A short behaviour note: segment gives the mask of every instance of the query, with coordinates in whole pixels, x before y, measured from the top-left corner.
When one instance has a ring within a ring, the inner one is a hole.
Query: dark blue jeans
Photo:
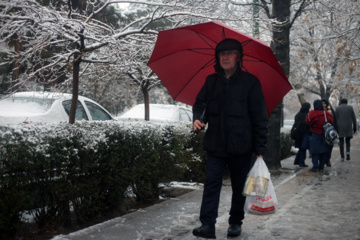
[[[327,155],[328,153],[326,152],[324,153],[316,154],[312,154],[312,158],[313,168],[324,169],[324,165],[326,161]]]
[[[206,181],[204,185],[204,189],[200,213],[200,220],[202,224],[207,224],[211,225],[216,223],[216,219],[218,216],[218,211],[219,203],[224,171],[227,164],[230,173],[232,192],[232,197],[229,221],[230,224],[237,224],[241,225],[244,218],[244,206],[246,198],[242,194],[247,175],[250,169],[251,158],[252,154],[240,155],[242,156],[222,157],[217,157],[208,153],[207,168],[207,174]]]
[[[326,154],[325,164],[330,164],[330,161],[332,153],[333,145],[329,147],[329,150]]]

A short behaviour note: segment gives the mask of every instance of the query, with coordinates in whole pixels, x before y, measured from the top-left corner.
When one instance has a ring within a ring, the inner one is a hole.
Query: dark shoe
[[[208,238],[212,239],[216,239],[215,232],[215,226],[213,225],[206,225],[204,224],[194,229],[193,230],[193,235],[197,237]]]
[[[326,163],[327,168],[328,167],[331,167],[332,166],[331,163]]]
[[[324,170],[323,168],[319,168],[318,170],[321,174],[322,172],[323,174]]]
[[[308,167],[308,165],[304,164],[300,164],[299,167]]]
[[[237,224],[230,224],[229,228],[228,229],[227,236],[230,237],[235,237],[240,236],[241,232],[241,225]]]
[[[346,160],[350,160],[350,153],[347,153],[347,155]]]
[[[312,172],[318,172],[318,168],[314,168],[314,167],[308,171]]]

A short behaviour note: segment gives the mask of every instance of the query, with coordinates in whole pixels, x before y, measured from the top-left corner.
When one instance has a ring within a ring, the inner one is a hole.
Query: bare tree
[[[318,0],[312,4],[310,8],[302,16],[293,33],[293,46],[294,52],[292,61],[297,67],[292,69],[291,74],[294,83],[302,87],[303,90],[322,98],[330,98],[336,101],[342,97],[346,97],[351,98],[359,96],[359,84],[357,80],[360,76],[360,72],[357,67],[359,63],[360,49],[360,40],[359,36],[360,28],[360,17],[358,13],[360,8],[357,1],[322,1]]]
[[[129,48],[143,44],[153,45],[158,31],[151,29],[151,23],[166,19],[174,24],[185,20],[190,17],[207,17],[201,14],[204,9],[194,9],[176,1],[170,1],[163,3],[148,1],[133,1],[115,0],[93,1],[85,0],[81,1],[82,8],[77,11],[72,4],[77,1],[56,1],[56,7],[52,0],[48,6],[42,6],[35,0],[14,0],[12,1],[0,2],[1,41],[7,44],[14,40],[23,43],[21,50],[17,48],[7,52],[15,62],[27,69],[19,74],[13,71],[16,76],[8,93],[21,89],[28,88],[34,83],[46,85],[59,82],[59,76],[63,76],[62,86],[72,86],[73,99],[70,112],[69,122],[74,123],[77,100],[79,89],[80,75],[89,75],[102,73],[109,76],[116,73],[132,71],[132,63],[144,54],[143,47],[136,48],[129,52]],[[141,18],[133,20],[121,29],[115,29],[110,25],[95,19],[107,6],[123,2],[133,3],[154,7],[153,11]],[[100,64],[106,66],[101,72],[98,67],[93,67]],[[148,40],[148,36],[152,36],[152,40]],[[16,64],[14,70],[19,69]]]

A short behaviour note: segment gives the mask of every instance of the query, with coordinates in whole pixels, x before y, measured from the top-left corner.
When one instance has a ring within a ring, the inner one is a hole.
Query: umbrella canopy
[[[197,95],[204,83],[208,75],[214,73],[215,57],[215,49],[217,44],[225,38],[232,38],[237,40],[242,43],[244,56],[243,59],[243,70],[252,73],[260,80],[266,103],[269,116],[281,100],[292,87],[269,46],[265,43],[257,39],[239,32],[219,22],[214,21],[205,23],[187,26],[168,30],[160,31],[156,42],[154,50],[150,58],[148,65],[160,79],[168,90],[174,100],[190,105],[194,104]]]

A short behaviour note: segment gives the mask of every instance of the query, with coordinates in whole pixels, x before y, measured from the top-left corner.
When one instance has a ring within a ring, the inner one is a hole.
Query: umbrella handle
[[[202,113],[199,119],[199,120],[202,124],[204,122],[204,118],[206,109],[206,106]],[[204,130],[204,127],[201,127],[201,129],[197,129],[193,132],[196,134],[197,134],[202,130]]]
[[[204,130],[204,127],[201,127],[201,129],[198,129],[192,132],[196,133],[194,134],[198,134],[201,130]]]

